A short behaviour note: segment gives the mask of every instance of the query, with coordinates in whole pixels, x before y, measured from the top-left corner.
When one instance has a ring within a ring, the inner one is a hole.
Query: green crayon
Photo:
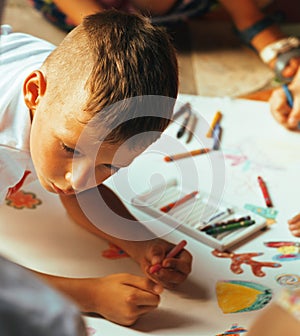
[[[236,230],[241,228],[250,226],[254,224],[256,222],[253,220],[245,220],[247,221],[243,221],[235,223],[225,225],[214,227],[205,231],[207,234],[212,235],[219,234],[224,232]]]

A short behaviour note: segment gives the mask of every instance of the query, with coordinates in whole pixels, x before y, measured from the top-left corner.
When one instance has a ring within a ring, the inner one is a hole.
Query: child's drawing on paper
[[[262,277],[266,275],[262,270],[263,267],[267,267],[276,268],[281,267],[281,264],[277,263],[271,262],[256,261],[252,259],[254,257],[263,255],[263,253],[244,253],[238,254],[228,251],[220,251],[216,249],[212,251],[213,255],[220,258],[229,258],[232,260],[231,263],[230,268],[232,272],[236,274],[240,274],[243,273],[243,269],[241,267],[242,263],[243,264],[250,266],[253,274],[258,277]]]
[[[233,313],[243,312],[247,312],[260,309],[264,307],[270,301],[272,297],[272,293],[271,289],[259,284],[253,282],[241,281],[230,280],[228,281],[218,281],[216,285],[216,293],[219,306],[224,314]]]
[[[300,162],[300,158],[295,156],[295,154],[298,150],[300,144],[296,143],[293,145],[289,142],[281,138],[279,139],[272,137],[264,137],[263,135],[258,137],[246,137],[237,143],[227,144],[223,149],[224,155],[228,162],[232,166],[238,167],[243,171],[259,171],[266,169],[276,171],[281,170],[285,170],[290,166]]]
[[[109,243],[109,248],[103,251],[102,252],[102,256],[109,259],[116,259],[125,258],[129,257],[128,254],[121,249],[117,246],[111,243]]]
[[[291,288],[299,288],[300,286],[300,276],[296,274],[281,274],[276,277],[276,280],[279,285],[280,285],[284,287]]]
[[[220,334],[215,335],[218,336],[224,336],[228,335],[235,336],[240,336],[241,333],[243,333],[247,332],[247,330],[237,324],[233,324],[231,328]]]
[[[274,257],[273,255],[273,260],[280,261],[292,261],[299,260],[300,258],[300,244],[299,242],[287,241],[278,241],[276,242],[265,242],[264,244],[268,247],[274,248],[276,249],[278,253]]]
[[[22,190],[19,190],[6,198],[6,204],[16,209],[25,209],[23,208],[31,209],[35,209],[38,205],[43,204],[41,200],[37,198],[36,194],[35,194],[31,192],[26,192]]]

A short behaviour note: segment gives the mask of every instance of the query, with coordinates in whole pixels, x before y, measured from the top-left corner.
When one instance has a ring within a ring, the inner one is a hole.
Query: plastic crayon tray
[[[166,212],[160,210],[167,205],[177,201],[186,195],[190,194],[192,191],[184,191],[178,184],[176,178],[163,185],[158,185],[150,191],[144,193],[137,196],[132,199],[132,204],[140,210],[154,218],[170,226],[179,230],[201,242],[220,250],[224,250],[250,236],[257,231],[266,226],[266,219],[246,210],[238,208],[234,205],[223,202],[215,202],[207,193],[197,190],[198,194],[192,198]],[[221,222],[223,222],[248,216],[256,222],[250,226],[237,229],[213,235],[205,233],[202,228]]]

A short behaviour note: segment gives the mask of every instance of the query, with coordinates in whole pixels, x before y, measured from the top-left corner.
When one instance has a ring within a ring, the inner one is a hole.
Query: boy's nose
[[[71,184],[72,188],[76,191],[83,191],[91,188],[96,186],[97,184],[95,180],[94,169],[91,168],[91,165],[82,162],[80,163],[73,164],[72,171],[73,172],[67,172],[65,175],[65,179]]]

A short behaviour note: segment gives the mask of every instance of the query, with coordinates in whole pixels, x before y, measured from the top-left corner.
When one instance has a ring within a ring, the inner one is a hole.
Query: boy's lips
[[[58,187],[53,183],[51,183],[53,189],[57,194],[68,195],[74,194],[74,190],[72,189],[67,190],[63,190]]]

